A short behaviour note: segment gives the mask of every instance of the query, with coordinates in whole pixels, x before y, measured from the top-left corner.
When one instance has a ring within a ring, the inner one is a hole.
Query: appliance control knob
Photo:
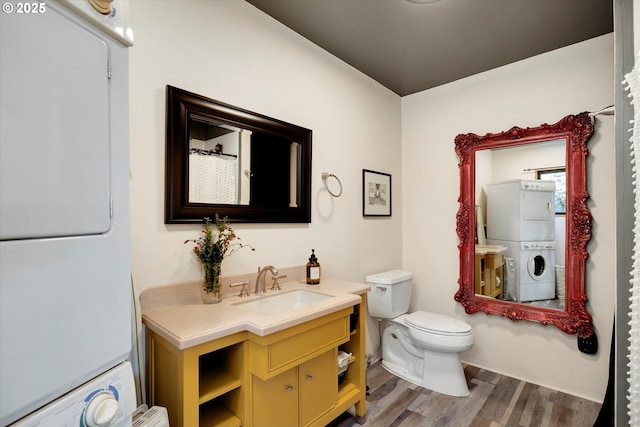
[[[84,416],[86,425],[89,427],[98,427],[108,425],[118,413],[119,409],[119,403],[113,394],[107,391],[103,391],[94,396],[88,404]]]
[[[112,12],[112,4],[113,0],[88,0],[89,3],[94,10],[103,15],[109,16]]]

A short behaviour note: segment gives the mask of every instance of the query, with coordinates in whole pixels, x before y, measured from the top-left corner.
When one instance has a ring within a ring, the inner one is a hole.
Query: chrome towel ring
[[[321,175],[325,189],[334,197],[340,197],[342,193],[343,189],[341,182],[337,176],[329,173],[323,172]],[[337,182],[339,186],[339,191],[337,194],[332,191],[327,184],[328,177],[329,178],[334,178]]]

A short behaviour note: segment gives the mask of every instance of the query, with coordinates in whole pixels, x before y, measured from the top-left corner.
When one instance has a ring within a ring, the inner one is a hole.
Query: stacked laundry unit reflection
[[[554,206],[555,194],[555,183],[551,181],[533,180],[512,180],[486,185],[487,205],[487,242],[491,245],[501,245],[508,248],[505,259],[504,286],[503,299],[521,302],[555,299],[555,210]]]

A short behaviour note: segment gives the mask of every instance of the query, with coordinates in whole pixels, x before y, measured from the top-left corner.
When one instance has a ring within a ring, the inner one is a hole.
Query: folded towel
[[[347,353],[343,351],[339,351],[338,356],[338,367],[342,368],[347,366],[349,360],[352,355],[351,353]]]

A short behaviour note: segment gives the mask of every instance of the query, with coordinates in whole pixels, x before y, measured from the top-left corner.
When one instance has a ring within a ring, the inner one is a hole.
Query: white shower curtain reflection
[[[238,202],[237,167],[237,159],[231,156],[209,155],[197,153],[191,153],[189,159],[189,203],[196,203],[221,204],[235,204]]]

